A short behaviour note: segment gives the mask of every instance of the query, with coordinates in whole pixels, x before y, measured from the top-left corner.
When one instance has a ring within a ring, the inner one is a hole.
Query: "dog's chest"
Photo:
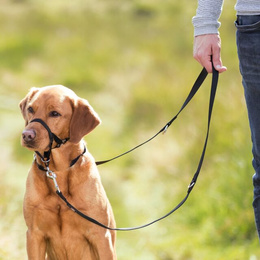
[[[56,193],[54,185],[52,180],[47,178],[42,172],[35,172],[35,171],[28,175],[27,187],[24,204],[25,219],[29,228],[39,230],[47,237],[53,240],[60,239],[61,241],[75,232],[80,237],[86,235],[92,224],[79,216],[73,211],[67,207],[66,203],[62,201]],[[61,191],[68,201],[75,207],[84,213],[92,217],[96,217],[98,214],[101,221],[105,221],[107,214],[107,201],[103,187],[100,181],[96,174],[80,174],[77,172],[72,173],[68,172],[56,172],[57,176],[57,181]],[[84,179],[80,177],[84,175]]]
[[[35,223],[37,223],[38,227],[47,237],[52,237],[54,234],[54,237],[63,237],[69,235],[73,231],[77,230],[77,234],[82,232],[80,231],[85,229],[88,222],[81,219],[77,214],[67,207],[67,205],[60,200],[57,195],[52,198],[46,198],[42,205],[34,208],[33,212],[30,213],[35,216]],[[73,201],[72,199],[69,200]]]

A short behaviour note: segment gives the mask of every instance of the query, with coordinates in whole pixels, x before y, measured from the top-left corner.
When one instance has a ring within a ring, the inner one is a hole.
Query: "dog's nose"
[[[24,130],[22,133],[22,137],[24,141],[29,142],[35,139],[36,135],[35,131],[31,129],[26,129],[28,130]]]

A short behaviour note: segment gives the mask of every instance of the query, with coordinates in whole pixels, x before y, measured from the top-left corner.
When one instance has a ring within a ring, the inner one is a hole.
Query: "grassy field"
[[[155,134],[179,109],[201,69],[192,56],[193,29],[190,21],[196,10],[196,1],[184,0],[159,1],[151,0],[128,1],[104,0],[45,1],[41,0],[2,0],[0,11],[0,143],[1,151],[0,164],[0,260],[26,259],[25,242],[26,229],[22,213],[22,205],[26,176],[32,160],[32,153],[20,147],[20,137],[24,124],[17,104],[32,86],[38,87],[55,84],[62,84],[72,89],[80,96],[88,99],[102,119],[102,124],[86,138],[89,150],[97,160],[106,159],[131,148]],[[222,59],[228,70],[220,78],[213,115],[209,143],[202,171],[197,184],[186,204],[178,211],[167,219],[140,231],[118,232],[117,245],[118,259],[127,260],[260,260],[260,250],[254,223],[252,204],[252,176],[250,135],[236,52],[234,20],[235,16],[234,1],[226,1],[221,19]],[[157,139],[133,153],[99,168],[103,183],[113,207],[118,227],[141,225],[161,216],[174,207],[185,195],[189,183],[196,169],[205,136],[210,79],[208,79],[195,98],[165,135],[160,135]]]

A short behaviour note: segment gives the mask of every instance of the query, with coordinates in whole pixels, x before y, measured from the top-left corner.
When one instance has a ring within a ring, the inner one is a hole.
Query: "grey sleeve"
[[[194,36],[206,34],[218,34],[218,28],[220,27],[220,23],[218,20],[221,14],[224,0],[198,0],[198,7],[196,12],[196,16],[192,17],[192,21],[194,28]]]

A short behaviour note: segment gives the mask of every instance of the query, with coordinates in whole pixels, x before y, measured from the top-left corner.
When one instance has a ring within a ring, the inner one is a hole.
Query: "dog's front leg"
[[[46,251],[46,241],[44,237],[40,232],[28,230],[27,233],[27,248],[28,260],[43,260],[45,259]]]
[[[97,241],[100,241],[96,244],[96,248],[99,256],[99,259],[104,260],[117,260],[116,252],[115,247],[113,236],[115,236],[115,233],[116,232],[107,230],[106,232],[105,230],[105,236],[103,232],[100,232],[99,235],[100,237],[97,236]],[[111,234],[112,233],[114,234]]]

